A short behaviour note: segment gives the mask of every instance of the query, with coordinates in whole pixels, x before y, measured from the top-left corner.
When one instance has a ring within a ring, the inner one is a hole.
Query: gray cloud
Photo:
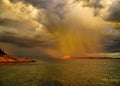
[[[2,0],[4,1],[0,3],[0,9],[1,7],[0,12],[1,10],[0,19],[0,42],[13,44],[17,46],[24,47],[38,47],[36,46],[46,47],[53,46],[53,43],[54,45],[52,38],[51,40],[51,35],[47,30],[45,26],[40,22],[37,21],[37,17],[38,9],[29,4],[28,4],[21,2],[23,0],[16,0],[16,2],[12,3],[8,1],[9,2],[5,2],[5,0]],[[20,3],[17,2],[20,1]]]
[[[49,47],[53,46],[53,45],[52,41],[48,40],[47,41],[44,37],[44,39],[40,36],[42,35],[34,35],[33,37],[29,37],[28,35],[21,36],[17,35],[21,33],[17,33],[8,31],[2,31],[0,34],[0,42],[8,43],[21,47],[30,48],[31,47],[35,47],[39,46],[45,48],[45,47]]]
[[[100,10],[104,8],[104,5],[100,2],[103,0],[74,0],[74,4],[76,2],[83,2],[83,6],[86,7],[94,8],[94,16],[95,16],[99,15],[100,11]]]
[[[109,5],[107,11],[106,9],[107,16],[106,14],[102,14],[103,16],[103,20],[108,21],[114,23],[119,23],[113,27],[115,28],[113,29],[117,29],[119,31],[115,31],[118,32],[119,32],[120,27],[119,22],[120,24],[120,1],[118,0],[113,0],[115,1],[110,1],[113,3]],[[106,37],[105,35],[103,39],[102,39],[104,47],[107,53],[108,52],[119,52],[120,50],[120,37],[116,37],[114,34],[113,36],[110,35]],[[95,16],[100,15],[101,15],[100,11],[105,8],[107,7],[103,5],[105,4],[100,2],[104,0],[74,0],[74,3],[79,2],[83,2],[83,6],[86,7],[94,8],[94,14]],[[116,32],[112,32],[112,33],[116,34],[115,33]]]
[[[108,11],[108,15],[106,15],[104,19],[108,21],[115,22],[120,22],[120,1],[119,0],[115,0],[109,8]]]
[[[26,30],[30,29],[29,30],[36,27],[34,26],[36,25],[31,25],[31,22],[27,21],[29,22],[26,21],[23,21],[17,20],[6,18],[0,18],[0,26],[12,28],[17,28],[17,30],[23,30],[28,29]]]
[[[34,6],[38,7],[38,8],[44,8],[44,9],[47,9],[49,7],[49,5],[51,5],[51,3],[53,3],[53,0],[50,1],[47,1],[47,0],[10,0],[12,2],[16,3],[16,2],[21,2],[21,1],[26,3],[29,3],[32,4]],[[48,4],[50,4],[48,5]]]
[[[22,1],[23,2],[26,4],[30,4],[34,6],[35,7],[37,7],[40,11],[40,9],[44,10],[44,14],[46,18],[43,22],[41,19],[41,14],[39,14],[38,19],[38,21],[44,23],[46,25],[50,25],[51,26],[56,24],[56,23],[61,21],[62,20],[63,20],[65,13],[68,9],[67,9],[66,5],[68,0],[64,1],[56,0],[10,0],[15,3],[16,2]],[[45,22],[46,20],[46,24]]]
[[[74,45],[83,47],[79,49],[86,51],[84,48],[89,48],[86,50],[91,51],[96,51],[95,46],[97,46],[99,45],[98,40],[101,39],[102,41],[101,37],[98,37],[97,39],[96,30],[94,37],[93,35],[91,36],[92,33],[91,28],[92,27],[86,26],[86,22],[81,21],[83,20],[87,21],[85,20],[90,17],[86,13],[86,18],[85,17],[84,19],[83,15],[80,21],[78,21],[73,18],[69,18],[69,15],[67,15],[67,17],[70,22],[68,20],[67,23],[66,24],[65,18],[68,11],[71,10],[71,11],[73,10],[68,7],[74,3],[68,5],[68,1],[70,1],[70,0],[14,0],[10,0],[10,6],[4,5],[3,2],[0,2],[0,13],[1,11],[0,18],[0,42],[5,43],[12,44],[21,47],[30,48],[39,47],[44,48],[48,48],[50,47],[55,48],[56,46],[55,41],[58,40],[57,42],[61,41],[61,46],[59,47],[65,47],[71,44],[75,42],[76,44],[72,45],[72,47],[76,47]],[[71,0],[72,1],[74,1],[75,4],[79,2],[83,2],[83,7],[87,7],[95,9],[94,10],[94,16],[95,16],[99,15],[102,9],[106,7],[101,3],[102,0]],[[118,7],[119,3],[118,4],[116,0],[116,4],[111,5],[108,11],[109,13],[106,18],[105,20],[110,21],[115,21],[119,22],[120,20],[118,17],[119,17],[119,9],[120,7]],[[107,43],[113,46],[118,46],[120,40],[114,41],[114,39],[110,39],[104,44],[108,44]],[[77,33],[73,31],[76,29],[74,29],[70,31],[72,32],[67,35],[67,31],[69,31],[71,27],[72,25],[72,28],[76,28],[78,25],[79,29],[77,31],[78,34],[74,36],[74,34],[76,34]],[[51,33],[49,32],[56,32],[54,33],[58,35],[58,38],[56,37],[51,38],[55,35]],[[108,51],[114,47],[107,45],[105,46],[109,47]],[[77,38],[77,42],[73,40],[71,41],[69,40]],[[113,44],[109,43],[111,40],[115,42]],[[75,15],[72,15],[72,11],[70,17],[75,17]],[[69,35],[71,36],[65,39],[64,35],[65,36],[67,37]],[[82,29],[81,28],[88,30],[88,32]],[[88,37],[90,37],[89,40],[91,41],[87,41]],[[79,43],[83,44],[84,45],[79,45]],[[67,28],[69,28],[67,30],[63,30]],[[63,35],[63,38],[61,38],[61,35]],[[66,50],[69,52],[70,49]],[[66,43],[67,42],[72,42],[70,43]],[[79,35],[79,34],[83,34],[83,35]],[[85,23],[85,25],[82,24]],[[86,37],[82,37],[82,36],[84,36]],[[63,40],[64,38],[64,42],[63,42]],[[99,34],[99,29],[98,32]],[[94,38],[93,40],[91,39]],[[63,44],[65,43],[66,45]],[[96,45],[93,44],[95,43]],[[6,0],[2,0],[4,1]]]
[[[120,37],[106,37],[108,38],[103,38],[105,39],[104,42],[105,50],[106,48],[107,52],[120,52]]]

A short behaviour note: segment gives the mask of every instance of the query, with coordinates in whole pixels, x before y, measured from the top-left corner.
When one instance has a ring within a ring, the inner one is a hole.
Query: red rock
[[[34,60],[26,58],[18,58],[14,56],[2,55],[0,55],[0,63],[16,63],[29,62],[34,62]]]
[[[29,62],[36,62],[34,60],[26,58],[19,58],[14,56],[10,56],[5,53],[1,48],[0,50],[0,63],[16,63]]]

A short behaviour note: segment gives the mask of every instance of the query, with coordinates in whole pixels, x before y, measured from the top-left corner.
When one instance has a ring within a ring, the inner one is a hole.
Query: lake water
[[[120,60],[110,59],[112,60],[108,59],[104,60],[105,59],[93,59],[83,60],[78,59],[74,60],[49,60],[43,61],[41,60],[37,62],[33,63],[12,64],[0,64],[0,86],[120,86]]]

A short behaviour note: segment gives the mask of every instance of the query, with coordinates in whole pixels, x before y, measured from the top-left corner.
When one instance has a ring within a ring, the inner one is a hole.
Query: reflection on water
[[[53,61],[40,61],[36,63],[18,64],[4,65],[0,65],[0,86],[120,86],[120,60],[55,60]]]

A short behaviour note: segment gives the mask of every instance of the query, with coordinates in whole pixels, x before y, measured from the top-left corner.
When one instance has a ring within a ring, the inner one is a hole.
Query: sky
[[[12,55],[23,57],[50,57],[61,58],[65,55],[77,56],[81,56],[92,53],[119,53],[120,51],[120,1],[118,0],[0,0],[0,47],[9,54]]]

